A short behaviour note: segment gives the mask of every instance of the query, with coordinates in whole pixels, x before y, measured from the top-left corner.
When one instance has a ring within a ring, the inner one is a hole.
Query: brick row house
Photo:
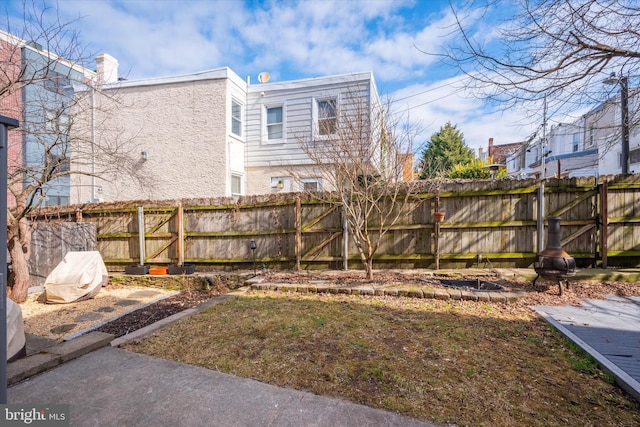
[[[14,47],[21,41],[7,33],[0,32],[0,64],[2,64],[2,79],[0,83],[0,114],[12,118],[22,120],[22,91],[11,83],[19,79],[22,61],[22,49]],[[22,163],[22,152],[21,135],[17,132],[8,132],[8,171],[10,175],[14,173]],[[7,202],[10,207],[15,206],[15,199],[12,192],[7,187]]]
[[[0,63],[2,67],[0,78],[0,114],[19,120],[20,128],[9,133],[8,165],[9,181],[7,196],[9,208],[15,205],[14,193],[19,194],[31,184],[35,182],[43,183],[37,193],[32,195],[35,200],[34,204],[42,206],[49,205],[68,204],[70,200],[70,179],[68,174],[70,141],[71,106],[74,102],[73,83],[83,83],[95,77],[95,73],[65,59],[58,57],[34,42],[27,42],[0,30]]]

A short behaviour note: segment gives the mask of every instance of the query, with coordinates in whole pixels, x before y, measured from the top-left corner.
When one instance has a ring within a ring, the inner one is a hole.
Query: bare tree
[[[457,68],[466,76],[465,85],[468,90],[493,102],[501,108],[507,109],[518,106],[542,111],[542,98],[546,94],[550,112],[572,112],[608,98],[614,87],[603,87],[603,80],[612,73],[626,76],[637,71],[640,61],[640,9],[634,0],[517,0],[508,4],[515,11],[513,15],[505,16],[510,9],[502,2],[491,0],[471,0],[461,8],[451,7],[455,20],[452,42],[442,57],[444,62]],[[498,11],[502,19],[495,27],[486,25],[486,17]]]
[[[88,100],[95,89],[97,76],[83,66],[87,61],[76,35],[70,28],[70,23],[64,23],[55,17],[52,21],[45,20],[45,12],[34,2],[31,7],[25,6],[24,28],[18,38],[3,32],[2,53],[0,61],[0,105],[4,114],[16,116],[21,120],[21,128],[12,131],[20,136],[10,138],[9,152],[18,153],[9,165],[8,190],[13,198],[8,205],[7,243],[13,272],[9,278],[10,296],[15,302],[24,302],[27,296],[29,281],[28,261],[30,256],[31,232],[29,213],[55,194],[60,198],[61,190],[70,186],[70,175],[79,173],[97,176],[114,171],[135,174],[136,149],[125,141],[110,140],[97,145],[92,133],[87,131],[87,117],[95,117],[94,110],[99,108]],[[71,168],[72,158],[74,163],[93,162],[93,169]],[[20,96],[20,102],[16,102],[15,96]],[[69,202],[63,198],[57,203]],[[100,125],[92,122],[94,128]]]
[[[368,279],[373,279],[373,258],[384,236],[407,215],[422,202],[416,197],[418,186],[425,187],[425,183],[412,180],[413,168],[412,143],[417,131],[402,114],[393,114],[390,103],[382,104],[376,99],[370,102],[369,98],[356,89],[351,89],[348,94],[341,96],[339,105],[334,102],[325,103],[319,106],[317,127],[300,133],[297,139],[311,163],[307,167],[290,172],[295,179],[315,174],[322,178],[323,188],[330,191],[316,192],[311,190],[310,195],[325,202],[342,207],[343,214],[347,219],[350,236],[356,247]]]

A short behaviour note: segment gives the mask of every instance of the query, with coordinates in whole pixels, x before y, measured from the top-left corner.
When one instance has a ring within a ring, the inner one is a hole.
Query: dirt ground
[[[96,297],[88,300],[66,304],[45,304],[45,292],[31,293],[26,302],[21,304],[22,314],[24,322],[25,332],[52,339],[60,340],[103,322],[108,321],[159,299],[177,293],[175,291],[115,285],[108,285],[100,290]]]

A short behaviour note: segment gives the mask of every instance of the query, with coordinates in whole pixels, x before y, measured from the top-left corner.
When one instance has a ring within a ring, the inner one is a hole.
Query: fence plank
[[[199,269],[216,268],[242,268],[252,265],[252,255],[248,241],[256,240],[256,260],[268,268],[296,268],[321,267],[340,268],[342,260],[342,229],[340,209],[301,194],[244,197],[239,200],[218,199],[123,203],[43,208],[33,214],[32,221],[50,221],[54,218],[79,218],[96,226],[99,251],[112,270],[138,260],[136,206],[143,206],[145,210],[147,252],[154,256],[153,263],[196,263]],[[440,185],[439,208],[447,213],[439,227],[440,266],[470,266],[477,262],[479,256],[501,266],[531,266],[536,253],[537,181],[497,181],[447,182]],[[597,183],[592,179],[549,179],[545,186],[545,212],[562,216],[562,232],[567,252],[593,264],[599,254],[603,266],[614,265],[617,259],[629,260],[629,254],[640,252],[640,177],[601,177]],[[380,241],[380,248],[375,257],[376,268],[401,266],[434,267],[434,226],[435,194],[425,193],[417,196],[400,216],[401,220]],[[358,260],[357,250],[352,240],[348,246],[348,260]],[[596,234],[596,214],[600,215],[602,222]],[[386,209],[401,209],[398,205]]]

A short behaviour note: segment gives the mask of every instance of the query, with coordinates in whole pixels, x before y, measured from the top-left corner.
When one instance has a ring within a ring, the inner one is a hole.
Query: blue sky
[[[478,99],[463,90],[455,70],[444,66],[434,57],[419,51],[440,52],[451,39],[453,19],[448,0],[405,1],[401,0],[346,1],[312,0],[305,1],[167,0],[61,0],[57,2],[45,0],[52,14],[56,8],[62,22],[76,21],[71,25],[79,34],[79,43],[93,54],[105,52],[119,60],[121,76],[131,79],[182,74],[227,66],[243,78],[250,77],[253,84],[262,70],[270,73],[272,82],[362,71],[373,71],[380,94],[395,100],[395,108],[404,111],[423,129],[415,144],[417,150],[448,121],[458,126],[470,148],[486,147],[490,137],[499,145],[524,140],[535,125],[519,125],[523,119],[515,112],[492,112]],[[5,2],[10,17],[16,15],[19,24],[22,14],[22,0]],[[485,25],[487,37],[491,38],[493,21],[490,14],[480,25]],[[454,4],[463,5],[466,0],[454,0]]]

